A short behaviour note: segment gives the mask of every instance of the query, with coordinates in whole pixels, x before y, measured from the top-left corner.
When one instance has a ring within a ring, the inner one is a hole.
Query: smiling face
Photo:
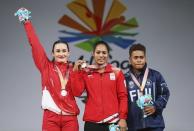
[[[130,58],[129,57],[130,63],[135,70],[141,70],[144,66],[146,63],[146,57],[144,51],[138,50],[136,50],[132,52]]]
[[[107,47],[103,44],[98,44],[100,45],[97,45],[93,53],[94,60],[97,65],[102,65],[107,63],[108,61],[108,55],[109,55]]]
[[[59,62],[67,63],[67,62],[69,55],[69,51],[67,45],[63,43],[59,43],[55,44],[52,54],[54,58],[54,61]]]

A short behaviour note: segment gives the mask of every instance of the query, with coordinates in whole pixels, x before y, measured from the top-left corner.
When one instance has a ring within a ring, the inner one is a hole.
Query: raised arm
[[[29,20],[31,16],[30,15],[31,11],[30,13],[27,9],[23,8],[21,8],[14,14],[17,16],[18,16],[20,22],[23,23],[26,33],[30,46],[31,44],[32,50],[32,54],[35,64],[40,71],[41,71],[45,68],[44,67],[48,61],[48,59],[46,55],[45,51],[41,44],[37,35],[36,34],[32,24],[30,20]]]

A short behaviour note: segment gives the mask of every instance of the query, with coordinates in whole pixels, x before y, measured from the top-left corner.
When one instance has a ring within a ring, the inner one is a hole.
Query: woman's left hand
[[[146,115],[148,116],[154,114],[156,110],[154,106],[145,106],[144,109],[145,116]]]
[[[120,131],[127,131],[127,124],[125,119],[120,119],[118,123],[119,127],[120,127]]]

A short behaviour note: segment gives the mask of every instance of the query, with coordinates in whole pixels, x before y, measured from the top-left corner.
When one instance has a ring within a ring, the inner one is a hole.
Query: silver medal
[[[84,62],[81,66],[81,68],[86,68],[87,64]]]

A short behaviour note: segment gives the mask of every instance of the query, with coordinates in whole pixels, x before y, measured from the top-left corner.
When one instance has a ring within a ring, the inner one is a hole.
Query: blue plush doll
[[[144,95],[140,96],[140,97],[136,102],[138,106],[139,107],[143,110],[145,106],[152,106],[153,104],[152,98],[151,95]],[[144,114],[144,118],[148,116]]]
[[[31,18],[30,14],[32,13],[25,8],[21,8],[13,15],[18,16],[20,22],[23,23],[27,20],[29,20]]]
[[[120,131],[119,126],[120,125],[111,124],[109,127],[109,131]]]

